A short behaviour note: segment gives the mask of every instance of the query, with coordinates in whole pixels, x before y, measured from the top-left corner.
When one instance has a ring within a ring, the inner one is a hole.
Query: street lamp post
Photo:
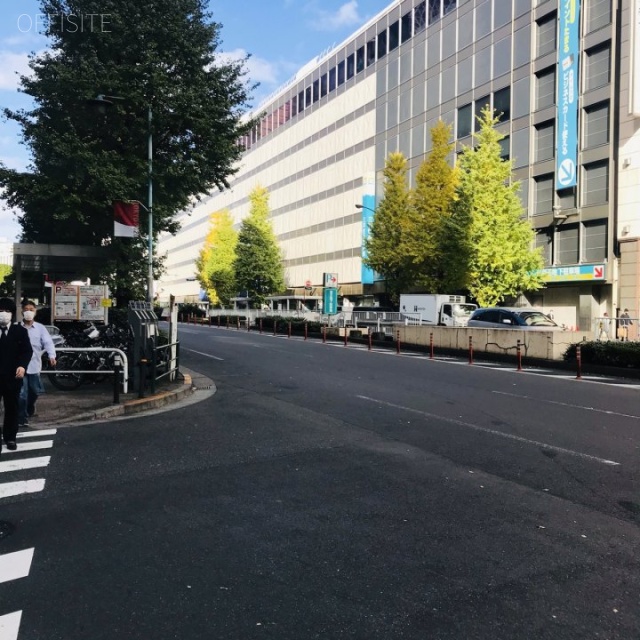
[[[152,108],[150,103],[148,109],[147,168],[148,166],[147,179],[148,186],[147,201],[148,223],[148,254],[147,261],[148,265],[147,282],[147,301],[152,304],[154,298],[153,267],[153,148],[152,125]],[[100,112],[105,113],[107,108],[113,105],[115,101],[126,100],[123,97],[100,94],[97,97],[90,101]]]

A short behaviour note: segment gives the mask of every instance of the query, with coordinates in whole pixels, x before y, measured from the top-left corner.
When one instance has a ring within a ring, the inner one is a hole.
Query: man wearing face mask
[[[24,378],[19,397],[19,404],[18,427],[29,426],[29,418],[35,414],[35,407],[38,396],[44,391],[40,376],[42,368],[42,355],[46,350],[51,366],[56,366],[56,351],[50,335],[45,326],[35,321],[36,307],[32,301],[27,300],[22,303],[23,326],[27,329],[33,353]]]
[[[17,450],[16,437],[18,426],[18,399],[23,380],[33,352],[27,331],[23,326],[17,323],[11,324],[16,310],[14,302],[9,298],[0,298],[0,393],[4,406],[4,416],[2,434],[4,442],[9,450]],[[0,451],[3,446],[0,442]]]

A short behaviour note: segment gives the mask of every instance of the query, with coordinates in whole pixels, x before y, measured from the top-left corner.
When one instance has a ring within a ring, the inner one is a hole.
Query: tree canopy
[[[249,215],[243,219],[236,249],[236,259],[234,265],[237,286],[240,291],[246,291],[253,307],[258,308],[264,304],[268,294],[277,294],[283,292],[285,288],[284,272],[281,252],[269,218],[269,194],[266,188],[258,186],[249,194],[250,206]]]
[[[251,89],[245,81],[244,61],[228,63],[217,55],[221,27],[206,10],[206,0],[152,0],[142,3],[132,0],[41,0],[41,13],[56,16],[73,14],[107,16],[106,21],[97,19],[75,30],[62,20],[51,20],[46,31],[51,49],[30,58],[31,76],[21,78],[21,90],[33,97],[34,107],[29,111],[4,110],[5,117],[20,124],[23,140],[33,155],[28,172],[17,172],[0,165],[0,186],[5,188],[8,205],[22,210],[23,241],[108,245],[113,242],[113,199],[147,201],[148,174],[147,145],[150,131],[153,139],[153,233],[177,231],[176,213],[188,207],[194,199],[214,188],[225,188],[243,149],[236,143],[255,123],[243,120]],[[119,262],[128,264],[127,279],[145,279],[144,240],[120,241]],[[99,94],[116,98],[105,114],[95,114],[88,102]],[[104,264],[105,273],[113,272],[113,265]]]
[[[232,217],[228,210],[220,210],[210,215],[210,228],[196,262],[198,277],[201,285],[207,292],[211,304],[228,306],[232,297],[236,295],[237,290],[235,280],[234,264],[236,257],[236,248],[238,240],[238,232],[234,229]]]

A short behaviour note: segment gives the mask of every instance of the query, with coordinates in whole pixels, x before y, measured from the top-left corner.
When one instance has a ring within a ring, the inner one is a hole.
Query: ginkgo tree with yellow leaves
[[[238,232],[234,229],[232,216],[228,210],[225,209],[212,213],[210,217],[210,226],[202,248],[196,261],[197,276],[202,288],[207,292],[211,305],[228,306],[232,297],[236,295],[237,290],[234,265],[238,240]]]

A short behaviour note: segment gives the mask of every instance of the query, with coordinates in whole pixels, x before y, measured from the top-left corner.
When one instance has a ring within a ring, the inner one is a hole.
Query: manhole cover
[[[0,521],[0,540],[7,537],[13,533],[15,529],[14,525],[8,522],[4,521]]]

